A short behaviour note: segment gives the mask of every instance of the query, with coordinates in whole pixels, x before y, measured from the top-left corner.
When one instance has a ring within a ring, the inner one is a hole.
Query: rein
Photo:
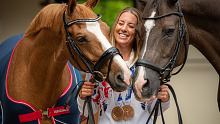
[[[177,2],[178,8],[178,12],[175,12],[167,14],[160,16],[150,18],[146,17],[143,17],[144,20],[152,19],[155,20],[163,18],[169,16],[174,15],[179,16],[180,19],[179,22],[178,34],[176,46],[173,54],[169,62],[162,68],[146,60],[140,59],[136,61],[135,65],[138,66],[143,66],[151,69],[158,72],[160,75],[160,83],[161,85],[170,81],[171,75],[175,75],[179,73],[185,65],[188,53],[187,38],[187,31],[184,24],[183,19],[183,13],[182,13],[179,1]],[[185,50],[185,56],[184,61],[182,65],[178,71],[172,74],[172,72],[178,56],[182,40],[184,40]],[[153,124],[155,124],[157,119],[158,111],[159,107],[160,108],[162,119],[163,124],[165,124],[165,123],[161,106],[161,101],[162,100],[158,99],[148,119],[146,124],[148,124],[149,121],[153,113],[155,113],[154,118]],[[179,124],[182,124],[182,119],[176,96],[174,90],[171,85],[167,84],[164,85],[167,85],[171,92],[175,101],[177,109]],[[168,75],[165,75],[165,72],[168,72]],[[160,92],[160,89],[159,90]]]
[[[69,31],[68,30],[69,26],[70,26],[78,22],[95,22],[101,19],[101,14],[99,14],[97,18],[93,19],[77,19],[72,21],[68,23],[66,19],[65,12],[64,10],[63,16],[64,28],[65,28],[66,36],[66,45],[71,56],[74,61],[80,69],[87,73],[90,73],[94,75],[94,77],[90,79],[90,82],[94,82],[93,83],[97,82],[101,82],[105,80],[108,81],[109,79],[109,75],[111,68],[111,64],[114,56],[118,54],[121,56],[122,56],[117,48],[113,47],[110,48],[104,52],[95,64],[84,54],[83,53],[77,45],[73,39]],[[69,95],[67,99],[64,104],[64,108],[67,109],[71,108],[74,102],[75,102],[81,88],[85,81],[81,81],[75,86]],[[84,104],[83,110],[83,114],[81,117],[80,121],[82,121],[82,118],[84,114],[84,110],[87,103],[88,109],[88,114],[89,112],[88,119],[90,123],[91,124],[95,124],[91,101],[91,96],[87,96],[85,101]],[[90,71],[86,71],[82,69],[82,68],[76,60],[70,48],[70,45],[74,51],[77,55],[83,62],[88,69]],[[106,62],[108,60],[110,60],[106,78],[100,71],[100,70]],[[68,108],[67,105],[73,94],[78,85],[78,87],[77,92],[73,102]],[[94,67],[93,69],[89,64],[89,63],[93,65]],[[101,76],[103,77],[98,77]]]

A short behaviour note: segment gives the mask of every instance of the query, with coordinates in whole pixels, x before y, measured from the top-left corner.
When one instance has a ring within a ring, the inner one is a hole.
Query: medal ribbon
[[[132,86],[126,91],[126,95],[124,98],[125,93],[124,92],[120,93],[119,94],[116,104],[116,106],[122,106],[123,102],[125,106],[126,105],[130,105],[131,100]],[[134,67],[133,65],[130,69],[132,71],[132,75],[134,72]]]

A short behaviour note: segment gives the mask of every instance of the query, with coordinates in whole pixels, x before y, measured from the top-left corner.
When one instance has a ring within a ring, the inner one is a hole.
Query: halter
[[[95,64],[87,57],[82,52],[73,39],[71,35],[68,30],[69,26],[70,26],[78,22],[95,22],[102,18],[100,13],[97,18],[93,19],[77,19],[72,21],[68,23],[66,19],[65,12],[64,10],[63,14],[63,18],[64,26],[66,34],[66,45],[71,56],[74,61],[80,69],[87,73],[89,72],[90,73],[94,75],[94,77],[90,79],[90,82],[103,82],[104,80],[108,81],[109,79],[109,75],[111,68],[111,64],[114,56],[118,54],[121,56],[122,56],[117,48],[113,47],[110,48],[104,52]],[[64,108],[67,109],[68,109],[72,106],[76,99],[78,95],[81,88],[85,81],[81,81],[75,86],[69,95],[67,99],[64,104]],[[88,114],[89,112],[88,119],[90,122],[90,124],[94,124],[95,122],[92,107],[91,100],[91,96],[87,96],[85,102],[84,101],[83,116],[84,114],[85,105],[87,104],[88,108]],[[88,69],[90,71],[86,71],[82,69],[82,68],[76,60],[70,48],[70,45],[79,58],[80,58]],[[106,78],[100,71],[100,70],[108,59],[110,59]],[[78,89],[73,103],[68,108],[67,105],[73,94],[78,85]],[[89,63],[93,65],[94,67],[93,69],[89,64]],[[81,122],[82,118],[82,116],[80,120]],[[101,78],[98,76],[102,76]]]
[[[171,75],[175,75],[179,73],[185,65],[188,53],[187,40],[187,31],[184,24],[183,19],[183,13],[182,13],[179,1],[177,2],[178,8],[178,12],[174,12],[160,16],[154,17],[143,17],[144,20],[152,19],[155,20],[163,18],[169,16],[174,15],[179,16],[180,19],[179,22],[178,34],[176,46],[173,54],[169,62],[162,68],[146,60],[142,60],[140,59],[136,61],[135,65],[138,66],[143,66],[151,69],[158,72],[160,74],[160,78],[161,84],[163,84],[170,81]],[[179,70],[175,73],[171,74],[172,70],[173,71],[175,63],[176,63],[177,57],[179,53],[180,47],[182,40],[184,40],[185,50],[185,56],[184,61],[182,65]],[[157,119],[158,111],[159,107],[160,108],[162,120],[163,124],[165,124],[164,118],[163,116],[161,104],[161,100],[159,99],[158,99],[148,119],[146,124],[148,124],[149,121],[154,111],[154,114],[155,112],[153,123],[155,124]],[[168,84],[164,84],[167,85],[171,92],[175,101],[175,102],[177,109],[179,124],[182,124],[182,119],[176,96],[174,90],[171,85]],[[166,77],[165,72],[168,71],[168,75]],[[160,88],[159,92],[161,90]]]

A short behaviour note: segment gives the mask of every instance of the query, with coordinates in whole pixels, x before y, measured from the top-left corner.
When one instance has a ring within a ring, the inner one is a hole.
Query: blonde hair
[[[137,17],[137,25],[140,24],[141,20],[141,13],[138,9],[131,7],[127,7],[120,11],[116,18],[111,30],[110,37],[110,41],[111,45],[115,47],[116,39],[115,41],[114,31],[121,15],[125,12],[129,12]],[[136,31],[136,35],[133,43],[132,49],[133,48],[134,53],[134,57],[132,61],[133,62],[135,61],[140,52],[140,39],[137,32]]]

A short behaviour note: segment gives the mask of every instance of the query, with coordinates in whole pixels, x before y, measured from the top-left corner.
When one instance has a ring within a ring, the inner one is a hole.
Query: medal
[[[124,109],[121,107],[117,106],[115,107],[114,107],[111,114],[112,114],[112,118],[116,121],[119,121],[123,119],[124,117]]]
[[[134,115],[134,110],[130,105],[126,105],[122,107],[124,111],[124,118],[122,119],[126,120],[130,120]]]
[[[112,117],[115,121],[119,121],[123,119],[126,120],[130,120],[134,115],[134,109],[129,105],[131,101],[131,99],[132,87],[131,87],[125,92],[123,92],[119,93],[118,98],[115,104],[116,105],[115,109],[114,107],[112,111],[111,115],[112,113]],[[124,107],[119,107],[122,106]]]

